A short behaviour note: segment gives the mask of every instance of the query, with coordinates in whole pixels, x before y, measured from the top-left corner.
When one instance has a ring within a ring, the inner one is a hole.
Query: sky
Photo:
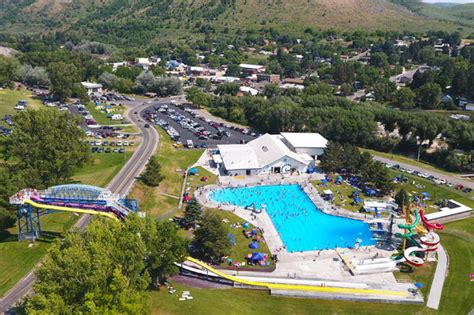
[[[432,3],[440,3],[438,2],[445,3],[474,3],[474,0],[422,0],[423,2]]]

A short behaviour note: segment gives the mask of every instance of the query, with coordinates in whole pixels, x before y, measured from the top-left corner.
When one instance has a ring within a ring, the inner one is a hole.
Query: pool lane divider
[[[189,257],[185,259],[204,268],[222,278],[238,283],[251,286],[261,287],[265,287],[269,289],[298,291],[317,292],[325,293],[346,294],[369,295],[383,296],[408,297],[408,292],[391,290],[373,289],[352,288],[330,287],[303,285],[282,284],[276,283],[259,282],[243,279],[226,274],[216,269],[197,259]]]

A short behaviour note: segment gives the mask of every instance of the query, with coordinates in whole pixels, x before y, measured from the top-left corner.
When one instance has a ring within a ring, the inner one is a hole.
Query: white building
[[[274,135],[266,134],[246,144],[222,145],[218,145],[219,153],[219,158],[214,158],[215,162],[222,170],[225,174],[233,176],[238,175],[283,174],[293,172],[305,173],[310,169],[314,167],[318,154],[311,155],[311,153],[322,153],[321,143],[323,142],[319,137],[327,141],[319,135],[306,137],[307,134],[304,134],[305,139],[312,141],[317,138],[319,142],[309,143],[303,143],[303,140],[296,140],[300,134],[295,134],[292,140],[300,146],[292,147],[283,135]]]
[[[82,86],[85,88],[88,95],[91,95],[95,93],[102,93],[102,84],[90,82],[81,82]]]
[[[320,156],[323,154],[328,142],[324,137],[317,133],[293,133],[285,132],[280,135],[281,140],[292,150],[297,153],[302,154],[307,154],[316,160],[318,156]]]

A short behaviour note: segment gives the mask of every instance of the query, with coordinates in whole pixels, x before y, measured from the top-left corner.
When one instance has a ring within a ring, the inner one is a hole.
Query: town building
[[[275,135],[266,134],[245,144],[218,145],[218,153],[213,158],[214,162],[223,174],[231,176],[244,175],[285,174],[293,172],[302,173],[310,172],[314,171],[317,158],[323,153],[328,141],[318,134],[286,133]]]
[[[279,84],[280,82],[280,75],[278,74],[268,74],[260,73],[256,75],[257,79],[257,82],[269,82],[275,84]]]
[[[266,67],[262,65],[244,64],[240,64],[239,67],[241,72],[247,75],[252,75],[264,72],[266,69]]]
[[[81,82],[81,84],[85,89],[87,93],[89,96],[96,93],[100,93],[100,95],[103,91],[103,87],[102,84],[90,82]]]

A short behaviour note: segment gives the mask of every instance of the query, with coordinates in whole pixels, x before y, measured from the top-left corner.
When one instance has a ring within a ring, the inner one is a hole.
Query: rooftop
[[[286,132],[280,134],[295,148],[326,148],[328,140],[326,139],[318,133],[284,133]]]

